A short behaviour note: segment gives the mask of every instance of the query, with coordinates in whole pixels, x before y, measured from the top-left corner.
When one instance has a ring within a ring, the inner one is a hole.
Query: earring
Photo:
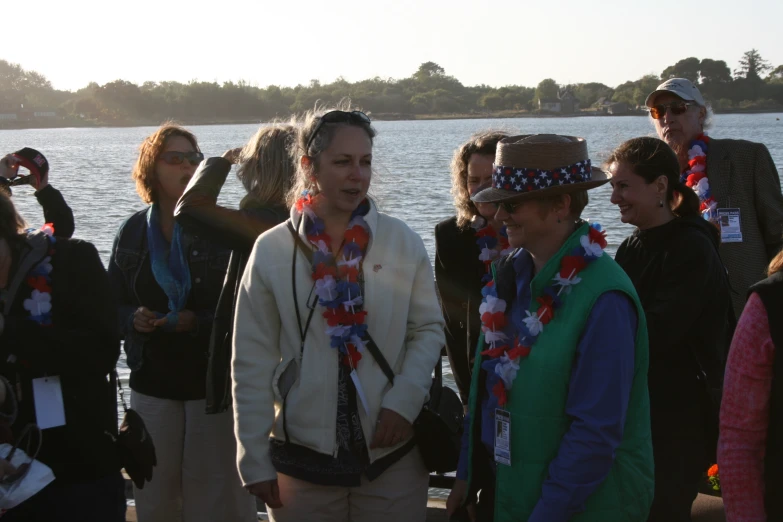
[[[557,223],[561,223],[561,220],[558,216]]]
[[[664,203],[663,200],[659,200],[659,207],[662,208],[664,207]]]

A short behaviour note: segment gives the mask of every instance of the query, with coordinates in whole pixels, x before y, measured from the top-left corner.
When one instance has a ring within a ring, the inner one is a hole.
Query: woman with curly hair
[[[497,209],[491,204],[475,204],[470,199],[471,194],[491,183],[496,144],[508,134],[501,132],[491,131],[475,134],[456,150],[451,165],[452,191],[457,214],[437,224],[435,228],[436,250],[435,268],[436,280],[446,325],[446,348],[450,364],[463,404],[467,403],[470,386],[470,369],[469,358],[478,341],[480,326],[478,309],[482,298],[481,289],[487,281],[489,263],[508,247],[507,239],[502,235],[502,227],[494,218]]]
[[[482,298],[481,289],[491,279],[490,264],[509,247],[502,224],[495,220],[497,209],[494,204],[478,204],[471,201],[471,195],[491,184],[497,142],[508,136],[505,132],[488,131],[475,134],[455,151],[451,165],[452,191],[457,214],[439,223],[435,228],[436,250],[435,268],[436,282],[445,321],[446,349],[453,376],[459,390],[463,405],[468,403],[471,379],[471,357],[477,345],[481,331],[479,308]],[[492,520],[494,478],[488,467],[478,463],[474,467],[477,474],[473,482],[475,487],[467,504],[471,512],[478,508],[477,520]],[[475,507],[475,494],[481,489],[481,502]]]

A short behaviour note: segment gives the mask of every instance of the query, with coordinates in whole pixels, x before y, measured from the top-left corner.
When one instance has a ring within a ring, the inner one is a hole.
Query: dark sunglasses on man
[[[348,123],[369,125],[371,122],[370,118],[363,112],[359,111],[352,111],[348,112],[339,110],[334,110],[324,114],[319,120],[312,132],[307,142],[306,149],[306,153],[308,152],[313,141],[324,124],[333,123]]]
[[[204,158],[204,153],[194,151],[191,152],[167,151],[160,155],[160,159],[170,165],[180,165],[187,160],[192,165],[197,167]]]
[[[680,115],[685,113],[691,105],[697,105],[693,102],[679,101],[675,101],[668,104],[658,104],[649,108],[649,111],[653,119],[660,120],[665,116],[667,109],[671,111],[673,115]]]

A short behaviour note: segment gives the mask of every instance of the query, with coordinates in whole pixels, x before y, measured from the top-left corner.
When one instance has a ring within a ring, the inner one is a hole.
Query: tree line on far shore
[[[316,102],[335,103],[346,97],[376,116],[401,117],[433,115],[540,112],[539,101],[558,99],[568,93],[578,100],[580,110],[595,110],[610,103],[625,102],[631,107],[642,106],[646,96],[663,80],[674,77],[683,77],[695,82],[716,110],[745,109],[783,109],[783,65],[774,67],[762,58],[757,50],[753,49],[743,54],[738,67],[733,73],[725,61],[692,57],[683,59],[663,70],[660,76],[650,74],[613,88],[601,83],[558,84],[554,79],[544,79],[535,87],[516,86],[492,87],[486,85],[466,86],[434,62],[423,63],[409,78],[397,79],[378,77],[351,83],[341,77],[326,85],[314,79],[307,85],[292,87],[269,86],[262,88],[243,82],[146,82],[141,85],[119,80],[100,85],[94,82],[75,92],[56,90],[42,73],[24,70],[20,65],[0,60],[0,113],[54,111],[59,119],[109,125],[141,124],[171,119],[188,122],[262,121],[285,117],[312,108]]]

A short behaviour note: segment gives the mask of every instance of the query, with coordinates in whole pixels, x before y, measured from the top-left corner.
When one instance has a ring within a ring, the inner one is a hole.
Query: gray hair
[[[343,99],[334,107],[323,107],[318,101],[313,110],[308,111],[302,116],[296,143],[292,150],[292,154],[296,169],[295,180],[286,198],[290,208],[306,189],[313,195],[318,193],[317,185],[312,181],[313,175],[318,171],[320,155],[324,150],[328,149],[338,129],[347,126],[354,126],[362,128],[367,134],[372,144],[377,131],[369,124],[350,122],[328,123],[321,125],[316,136],[312,140],[308,148],[308,142],[325,114],[334,110],[349,112],[358,109],[351,105],[350,99]],[[304,167],[301,160],[304,156],[311,158],[310,167]]]

